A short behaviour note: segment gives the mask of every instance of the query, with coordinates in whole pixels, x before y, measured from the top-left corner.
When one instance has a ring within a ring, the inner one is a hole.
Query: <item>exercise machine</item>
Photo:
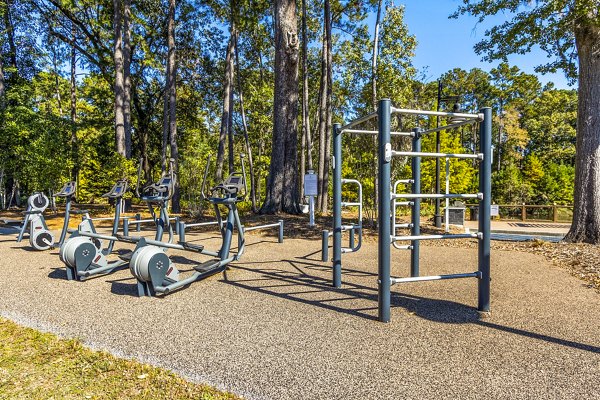
[[[64,242],[60,249],[59,255],[61,260],[65,263],[68,280],[77,280],[82,281],[92,276],[102,275],[110,273],[116,269],[127,264],[126,260],[119,259],[110,261],[106,257],[113,252],[115,240],[108,240],[107,248],[103,248],[103,243],[101,239],[83,236],[78,233],[97,233],[94,225],[94,221],[109,219],[113,220],[111,235],[114,236],[118,234],[118,229],[121,218],[121,212],[124,205],[124,201],[123,197],[127,190],[128,184],[127,179],[123,179],[116,182],[109,192],[102,195],[103,198],[114,199],[115,208],[114,217],[110,218],[91,218],[86,214],[79,225],[77,230],[71,232],[71,237]]]
[[[204,196],[204,189],[206,181],[206,171],[202,187],[203,197],[213,205],[219,226],[221,227],[222,245],[218,252],[206,250],[203,245],[193,244],[181,241],[176,245],[165,246],[159,242],[142,239],[138,241],[130,263],[130,271],[137,280],[137,288],[138,296],[154,296],[158,294],[166,294],[208,277],[222,271],[232,262],[239,259],[243,253],[245,243],[243,227],[240,220],[237,208],[237,203],[243,200],[247,192],[244,163],[242,158],[242,172],[232,172],[225,181],[211,188],[208,197]],[[163,247],[173,247],[215,257],[193,267],[195,273],[184,279],[180,278],[179,271],[163,250]],[[234,228],[238,231],[238,246],[237,253],[231,255],[230,251]],[[224,206],[227,210],[227,217],[223,222],[219,206]]]
[[[68,228],[71,214],[85,215],[89,215],[89,211],[85,210],[72,210],[72,201],[75,194],[77,185],[75,181],[70,181],[65,183],[63,187],[58,192],[53,195],[53,197],[59,197],[65,199],[65,213],[59,241],[57,244],[58,247],[62,246],[66,238],[68,232]]]
[[[43,192],[35,192],[27,199],[27,208],[24,212],[24,220],[1,220],[4,224],[10,226],[19,230],[16,242],[21,242],[26,232],[29,232],[29,240],[31,247],[37,250],[46,250],[52,248],[54,244],[54,236],[48,228],[43,215],[50,203],[48,198]]]

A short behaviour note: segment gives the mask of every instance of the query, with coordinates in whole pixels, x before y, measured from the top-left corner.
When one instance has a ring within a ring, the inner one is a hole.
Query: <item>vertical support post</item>
[[[309,200],[309,225],[310,227],[314,227],[315,224],[314,219],[314,196],[310,195],[312,196],[308,196]]]
[[[526,219],[526,210],[525,203],[522,204],[521,213],[521,217],[522,221],[525,221]]]
[[[446,157],[445,164],[446,169],[445,182],[445,194],[449,194],[449,187],[450,165],[450,159]],[[444,214],[445,218],[445,232],[448,233],[449,231],[449,215],[450,199],[446,197],[445,202],[445,210]]]
[[[412,190],[413,194],[421,194],[421,184],[420,180],[421,176],[421,157],[412,157],[412,181],[413,179]],[[411,230],[411,236],[420,236],[420,221],[421,199],[416,197],[413,201],[411,220],[412,225]],[[411,269],[410,271],[411,277],[415,277],[419,276],[420,240],[411,240]],[[414,135],[412,143],[412,152],[421,152],[421,129],[416,127],[413,131],[415,135]]]
[[[558,209],[556,203],[553,203],[553,222],[558,222]]]
[[[327,262],[329,257],[328,253],[328,245],[329,231],[327,230],[323,230],[322,233],[322,256],[321,260],[324,262]]]
[[[177,224],[177,232],[179,236],[179,241],[181,242],[185,242],[185,223],[182,221],[178,221]]]
[[[284,239],[284,220],[278,220],[279,225],[278,228],[278,241],[279,243],[283,243]]]
[[[378,104],[378,173],[377,175],[379,183],[378,188],[378,233],[379,237],[378,242],[378,317],[380,322],[389,322],[391,311],[391,278],[390,274],[391,216],[390,214],[391,198],[390,182],[391,178],[391,150],[390,135],[391,103],[390,99],[381,99]]]
[[[129,236],[129,218],[131,217],[124,217],[123,220],[123,235],[125,236]]]
[[[141,215],[140,213],[136,213],[135,216],[135,220],[137,221],[141,220]],[[140,232],[141,228],[141,224],[137,223],[139,224],[136,224],[136,231],[139,232]]]
[[[341,183],[342,179],[341,175],[342,163],[342,141],[341,124],[333,124],[333,158],[332,162],[333,168],[333,269],[333,287],[340,288],[342,284],[341,273],[341,258],[342,254],[341,247],[342,233],[341,200]]]
[[[483,198],[479,203],[479,231],[483,234],[479,241],[478,256],[478,269],[481,275],[478,286],[478,310],[481,312],[490,312],[490,242],[491,220],[491,179],[492,157],[492,112],[491,108],[487,107],[480,110],[484,115],[484,119],[480,124],[480,152],[483,153],[483,159],[480,163],[479,180],[479,191],[483,194]]]
[[[349,230],[349,248],[352,249],[355,247],[355,235],[354,237],[355,226],[351,226],[353,227]]]

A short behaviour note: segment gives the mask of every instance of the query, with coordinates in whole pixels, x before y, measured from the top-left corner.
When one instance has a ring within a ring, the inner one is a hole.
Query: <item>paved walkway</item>
[[[600,296],[566,271],[548,263],[541,255],[495,250],[492,255],[492,317],[481,319],[475,309],[477,286],[475,279],[407,284],[393,287],[392,323],[377,323],[377,244],[367,240],[359,253],[344,255],[343,289],[330,288],[331,266],[319,261],[320,240],[289,239],[281,246],[274,238],[250,235],[245,257],[228,271],[163,298],[134,298],[135,282],[127,270],[81,283],[67,281],[56,251],[36,252],[15,241],[13,236],[0,236],[0,314],[20,323],[68,337],[78,337],[90,346],[172,369],[191,380],[210,384],[253,399],[600,399],[597,380],[600,373]],[[436,247],[429,244],[421,247],[422,274],[439,274],[472,271],[476,268],[477,249]],[[394,251],[392,269],[395,276],[405,276],[409,268],[409,252]],[[186,272],[191,269],[190,254],[176,251],[172,254]],[[219,244],[214,235],[202,241],[211,249]]]

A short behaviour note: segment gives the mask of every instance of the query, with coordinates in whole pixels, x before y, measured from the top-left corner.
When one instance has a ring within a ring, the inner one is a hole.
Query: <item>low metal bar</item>
[[[483,120],[483,114],[479,113],[478,114],[462,113],[445,112],[437,111],[421,110],[403,109],[399,108],[391,107],[391,114],[418,115],[426,115],[447,117],[464,118],[470,119]]]
[[[410,184],[414,183],[414,180],[412,179],[399,179],[401,180],[397,180],[394,185],[395,187],[400,184]]]
[[[469,159],[477,159],[482,160],[484,155],[480,153],[476,154],[456,153],[439,153],[423,152],[401,151],[392,151],[392,155],[395,156],[418,157],[427,157],[446,158]]]
[[[409,228],[413,227],[413,223],[404,223],[400,224],[395,224],[395,228],[397,229],[402,228]]]
[[[411,245],[399,245],[395,242],[392,242],[393,247],[400,250],[413,250],[413,246]]]
[[[209,222],[193,223],[189,224],[185,223],[185,228],[201,226],[214,225],[218,224],[218,221],[211,221]]]
[[[438,132],[443,130],[447,130],[452,129],[466,125],[470,125],[478,122],[480,120],[474,119],[465,119],[465,120],[453,123],[447,125],[434,128],[430,129],[424,131],[423,134]]]
[[[462,234],[440,235],[418,235],[396,236],[391,236],[392,242],[403,241],[431,240],[446,239],[455,239],[478,238],[481,236],[477,233],[471,233],[467,234]]]
[[[274,224],[258,225],[259,226],[245,227],[244,230],[246,232],[260,229],[264,229],[273,227],[277,227],[281,224],[279,223],[272,223]]]
[[[341,202],[341,206],[343,207],[358,206],[362,206],[362,203],[354,202]]]
[[[342,131],[342,133],[357,134],[365,134],[372,135],[374,136],[378,134],[378,131],[370,130],[360,130],[346,129]],[[390,133],[391,136],[398,136],[413,137],[415,133],[411,132],[405,132],[395,131]]]
[[[482,277],[480,272],[473,272],[471,273],[466,273],[452,274],[432,276],[411,277],[401,278],[391,278],[391,285],[402,283],[417,282],[427,281],[442,280],[452,279],[469,278],[473,277],[478,278]]]
[[[401,193],[397,194],[391,194],[392,198],[413,199],[436,199],[438,198],[443,199],[447,198],[451,199],[453,198],[468,199],[482,199],[483,197],[482,193],[472,194],[428,194]]]
[[[362,123],[374,118],[378,116],[377,112],[374,112],[354,120],[340,128],[340,132],[351,128]]]
[[[156,221],[153,219],[139,220],[135,219],[137,220],[129,221],[130,226],[131,225],[139,224],[143,223],[154,222]]]
[[[410,201],[405,201],[401,202],[396,202],[395,205],[398,206],[410,206],[414,205],[414,202]]]

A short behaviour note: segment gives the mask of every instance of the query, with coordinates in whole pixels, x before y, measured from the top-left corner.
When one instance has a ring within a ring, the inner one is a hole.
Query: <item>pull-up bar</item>
[[[456,153],[440,153],[420,152],[398,151],[392,151],[392,156],[420,157],[427,157],[446,158],[469,159],[476,159],[483,160],[483,154],[481,153],[476,154]]]
[[[463,118],[472,120],[474,119],[480,121],[484,121],[484,114],[482,113],[475,114],[465,113],[444,112],[440,111],[418,110],[405,109],[390,107],[391,114],[416,115],[424,115],[448,117]]]

